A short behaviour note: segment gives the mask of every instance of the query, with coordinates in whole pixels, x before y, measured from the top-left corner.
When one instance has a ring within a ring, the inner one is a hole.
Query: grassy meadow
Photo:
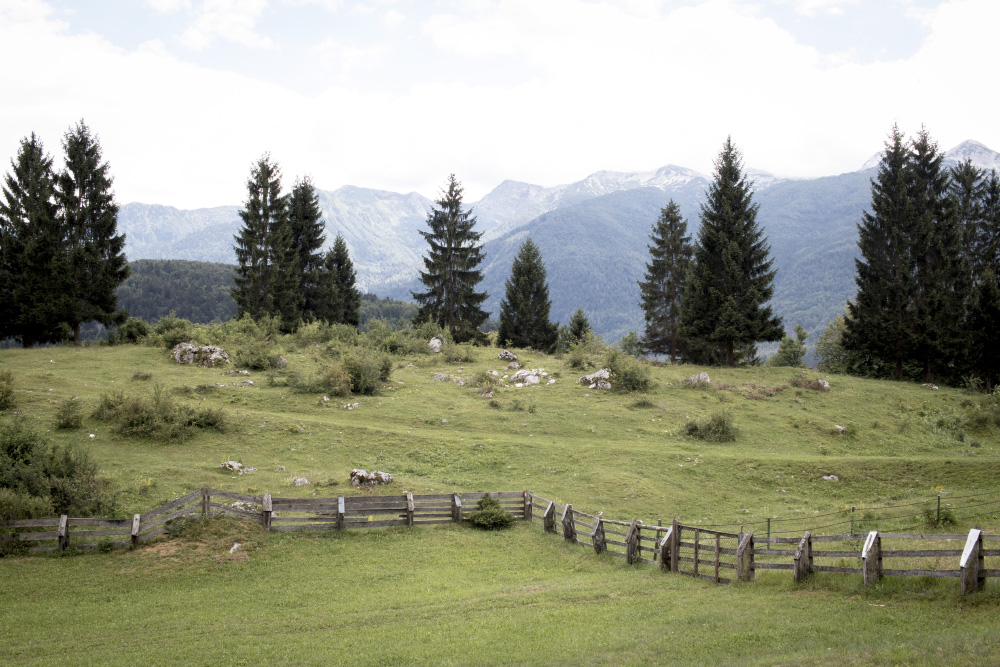
[[[688,366],[651,368],[653,387],[645,393],[604,392],[581,385],[569,359],[517,350],[522,365],[549,373],[539,386],[500,388],[484,399],[474,385],[489,370],[507,373],[494,348],[463,348],[461,362],[420,351],[392,356],[392,375],[378,396],[328,397],[290,387],[290,374],[314,374],[330,361],[323,347],[286,340],[281,351],[289,364],[286,370],[223,375],[225,369],[178,366],[162,348],[131,346],[0,350],[0,369],[13,372],[17,414],[54,443],[79,445],[97,461],[120,516],[141,512],[202,486],[272,496],[353,495],[348,473],[355,467],[390,472],[395,482],[376,493],[526,490],[609,518],[671,521],[760,530],[766,518],[794,519],[795,530],[823,525],[823,514],[854,506],[861,522],[868,508],[953,498],[997,490],[1000,469],[1000,412],[996,398],[954,389],[833,376],[787,368],[705,369]],[[498,534],[448,526],[312,535],[265,534],[254,526],[223,520],[192,524],[172,538],[123,553],[0,558],[0,664],[266,664],[582,664],[941,664],[997,660],[1000,584],[991,579],[983,592],[962,599],[957,580],[893,579],[867,590],[853,575],[818,575],[796,587],[787,572],[760,572],[752,585],[719,586],[600,556],[526,524]],[[173,439],[124,437],[92,413],[113,392],[142,397],[166,396],[175,403],[223,413],[228,428]],[[726,414],[738,432],[733,442],[709,442],[687,435],[687,423]],[[974,524],[1000,533],[1000,505],[959,513],[945,532],[964,532]],[[84,403],[82,428],[56,429],[58,405],[75,396]],[[704,369],[712,376],[712,387],[687,388],[681,381]],[[240,477],[219,467],[227,459],[258,470]],[[831,382],[828,393],[794,385],[819,376]],[[433,380],[435,372],[466,379],[466,383]]]

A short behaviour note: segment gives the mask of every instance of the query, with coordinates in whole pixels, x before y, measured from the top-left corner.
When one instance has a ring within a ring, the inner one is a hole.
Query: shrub
[[[293,385],[297,390],[313,393],[321,393],[336,396],[346,396],[350,394],[352,384],[350,376],[341,363],[335,363],[324,368],[318,374],[307,380],[297,377],[293,379]]]
[[[648,391],[652,386],[651,373],[649,367],[640,361],[615,348],[610,348],[605,356],[605,364],[612,374],[612,386],[615,390],[623,392]]]
[[[232,360],[236,367],[255,370],[265,370],[278,367],[279,363],[279,355],[273,352],[271,344],[265,340],[248,340],[238,345],[233,352]]]
[[[61,402],[57,410],[56,421],[56,425],[57,429],[79,429],[82,425],[82,403],[78,397],[72,397]]]
[[[376,395],[381,392],[382,384],[390,379],[392,371],[392,360],[387,355],[365,350],[359,350],[345,356],[342,366],[350,378],[352,393],[366,395]]]
[[[459,344],[446,342],[442,347],[441,354],[446,361],[456,363],[470,363],[475,360],[475,356],[472,344],[465,343]]]
[[[146,381],[152,378],[153,374],[147,371],[133,370],[131,375],[131,379],[137,381]]]
[[[4,410],[12,408],[15,404],[13,387],[14,379],[13,373],[9,370],[0,370],[0,410]]]
[[[189,320],[176,317],[175,313],[171,310],[171,314],[160,319],[153,328],[153,332],[162,340],[163,344],[166,349],[171,349],[180,343],[189,341],[192,337],[193,330],[192,324]]]
[[[477,373],[474,379],[474,385],[481,393],[492,392],[501,386],[502,380],[499,374],[495,375],[486,370],[482,370]]]
[[[478,501],[476,510],[467,515],[467,519],[474,525],[482,529],[489,530],[497,530],[506,528],[510,526],[514,523],[515,519],[513,515],[503,509],[498,499],[486,495]]]
[[[122,325],[116,328],[109,338],[110,344],[133,344],[140,343],[146,340],[150,333],[150,326],[142,319],[135,317],[130,317]]]
[[[724,413],[714,413],[707,421],[699,422],[693,420],[686,423],[685,430],[687,435],[710,442],[731,442],[736,440],[737,430],[730,414]]]
[[[808,389],[822,392],[826,392],[830,391],[829,384],[821,380],[800,376],[796,376],[790,380],[789,384],[794,387]]]
[[[956,525],[957,521],[953,512],[950,508],[941,509],[939,517],[936,508],[926,508],[923,512],[924,522],[928,527],[939,528]]]
[[[176,405],[163,390],[160,385],[155,385],[152,399],[139,396],[127,396],[121,391],[110,394],[103,394],[93,417],[110,423],[115,432],[126,437],[177,439],[189,436],[193,429],[209,429],[224,432],[228,426],[226,416],[221,410],[212,408],[196,408]]]

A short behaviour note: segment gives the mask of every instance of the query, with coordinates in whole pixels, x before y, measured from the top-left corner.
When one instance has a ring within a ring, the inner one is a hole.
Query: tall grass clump
[[[121,391],[102,395],[93,417],[110,423],[113,431],[126,437],[174,439],[182,439],[191,435],[196,428],[226,432],[229,423],[223,411],[217,408],[197,408],[187,405],[177,405],[157,383],[151,398],[127,395]]]
[[[14,392],[14,374],[9,370],[0,370],[0,410],[6,410],[11,408],[15,405]]]
[[[720,443],[725,442],[732,442],[736,440],[738,431],[730,414],[726,412],[712,414],[707,420],[701,421],[691,420],[685,426],[686,435],[710,442]]]

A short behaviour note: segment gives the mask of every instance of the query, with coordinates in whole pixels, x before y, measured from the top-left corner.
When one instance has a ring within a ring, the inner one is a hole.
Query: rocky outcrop
[[[587,385],[592,389],[608,390],[612,388],[610,383],[611,373],[609,369],[601,369],[593,373],[580,378],[579,383]]]
[[[392,483],[392,475],[388,473],[380,471],[373,471],[369,472],[361,469],[353,469],[351,472],[351,484],[354,486],[384,484]]]
[[[443,345],[443,341],[440,338],[434,337],[430,339],[428,345],[428,349],[433,353],[440,353]]]
[[[229,356],[222,348],[210,345],[201,347],[188,343],[178,343],[171,351],[171,358],[179,364],[194,364],[212,367],[218,364],[229,363]]]
[[[702,372],[698,374],[690,377],[683,381],[683,384],[690,386],[696,386],[706,384],[711,384],[710,378],[707,372]]]
[[[514,362],[518,359],[516,355],[508,350],[504,348],[498,355],[499,360]]]

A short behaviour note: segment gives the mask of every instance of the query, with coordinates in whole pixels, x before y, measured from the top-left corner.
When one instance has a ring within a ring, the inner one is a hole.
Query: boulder
[[[288,367],[288,363],[286,359],[280,354],[274,362],[273,367],[277,369],[284,369]]]
[[[710,378],[707,372],[702,372],[698,374],[693,376],[692,376],[685,380],[684,380],[683,384],[690,386],[696,386],[702,384],[710,384],[711,382]]]
[[[429,340],[428,346],[429,350],[433,353],[440,353],[443,345],[443,342],[440,338],[434,337]]]
[[[509,370],[515,370],[515,371],[521,368],[520,364],[516,361],[512,361],[507,365],[506,369]]]
[[[588,388],[606,390],[611,389],[611,385],[610,381],[611,375],[611,371],[605,368],[580,378],[578,383],[588,385]]]
[[[361,469],[353,469],[350,474],[352,486],[384,484],[389,484],[392,480],[392,475],[388,473],[380,471],[373,471],[369,472]]]
[[[171,351],[171,356],[178,364],[195,364],[205,366],[215,366],[216,364],[229,363],[229,356],[223,349],[218,347],[209,345],[200,347],[189,343],[178,343]]]
[[[517,356],[513,353],[506,349],[503,349],[498,355],[498,360],[509,361],[513,362],[517,360]]]
[[[447,381],[449,380],[449,376],[447,374],[439,373],[435,373],[432,377],[433,380],[438,381]]]
[[[292,481],[295,486],[300,486],[307,485],[311,484],[307,478],[296,478]]]

